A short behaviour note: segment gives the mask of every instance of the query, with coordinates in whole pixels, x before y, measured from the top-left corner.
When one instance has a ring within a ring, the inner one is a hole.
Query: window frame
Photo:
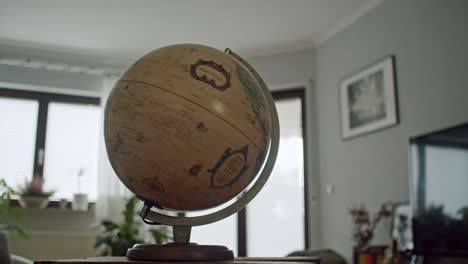
[[[47,131],[48,107],[50,102],[70,103],[88,105],[93,105],[100,106],[100,98],[98,97],[87,96],[71,95],[57,93],[43,92],[24,90],[19,90],[0,87],[0,97],[6,98],[35,100],[39,103],[38,110],[35,145],[34,148],[33,172],[32,177],[36,176],[43,177],[45,153],[45,147]]]
[[[303,161],[304,171],[303,169],[304,177],[304,198],[304,245],[305,249],[310,248],[309,239],[309,200],[308,198],[310,190],[308,177],[310,170],[309,155],[309,151],[307,147],[309,143],[308,136],[307,124],[306,115],[307,107],[307,103],[305,95],[305,88],[294,88],[289,90],[275,91],[272,92],[272,95],[275,101],[277,100],[286,99],[296,98],[300,99],[301,103],[301,120],[302,126],[303,148]]]
[[[39,104],[37,121],[36,136],[36,142],[34,150],[34,161],[33,178],[35,174],[43,177],[45,150],[48,110],[49,102],[59,102],[85,104],[100,105],[100,97],[87,96],[69,95],[56,93],[32,91],[26,90],[19,90],[0,87],[0,97],[37,100]],[[309,202],[307,198],[309,193],[309,177],[310,165],[308,161],[309,154],[307,149],[308,139],[306,113],[306,106],[307,102],[305,96],[305,88],[301,87],[271,92],[274,100],[297,98],[301,99],[301,113],[303,142],[304,170],[304,247],[309,249]],[[248,231],[247,228],[247,211],[244,207],[237,215],[237,240],[238,256],[243,257],[247,256]],[[48,207],[58,207],[58,204],[50,203]],[[42,159],[39,163],[39,155],[42,155]]]

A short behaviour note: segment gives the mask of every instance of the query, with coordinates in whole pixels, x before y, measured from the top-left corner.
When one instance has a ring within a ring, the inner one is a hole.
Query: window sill
[[[74,210],[72,208],[72,201],[68,199],[64,205],[60,200],[61,199],[54,198],[50,198],[49,201],[48,205],[44,208],[40,208],[22,207],[19,202],[19,198],[20,197],[16,196],[11,198],[11,202],[12,206],[26,210],[46,210],[63,211],[67,211],[81,213],[79,212],[84,213],[92,211],[94,211],[96,205],[94,201],[89,202],[88,205],[88,210],[84,211],[80,211]]]

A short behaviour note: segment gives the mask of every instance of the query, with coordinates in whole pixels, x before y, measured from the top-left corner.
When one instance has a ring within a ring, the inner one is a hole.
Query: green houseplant
[[[20,214],[12,204],[12,196],[16,194],[14,190],[8,185],[4,179],[0,179],[0,194],[1,198],[0,203],[0,230],[4,230],[16,232],[24,236],[26,235],[25,231],[21,227],[18,223],[17,223],[20,217]]]
[[[125,256],[128,248],[130,248],[135,244],[144,242],[139,233],[139,222],[134,221],[136,216],[137,216],[136,207],[139,200],[134,196],[133,196],[127,200],[125,207],[122,213],[124,217],[123,222],[118,223],[108,220],[103,220],[100,225],[101,231],[96,238],[95,248],[99,250],[99,255],[104,256]],[[161,244],[172,240],[166,227],[161,226],[159,229],[150,229],[149,231],[153,238],[155,243]]]

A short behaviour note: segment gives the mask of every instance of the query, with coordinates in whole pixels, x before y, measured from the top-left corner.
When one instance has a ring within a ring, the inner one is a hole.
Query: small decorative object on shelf
[[[402,259],[401,255],[398,251],[398,244],[396,240],[392,240],[387,248],[385,249],[384,254],[384,260],[383,264],[398,264],[402,263]]]
[[[67,208],[68,200],[64,198],[63,198],[59,200],[59,208],[63,210]]]
[[[81,193],[76,193],[78,194],[74,194],[73,199],[72,205],[72,209],[75,211],[87,211],[89,203],[87,194]]]
[[[31,182],[26,181],[24,186],[21,188],[19,193],[20,197],[19,202],[22,207],[27,208],[40,208],[40,209],[44,208],[48,205],[49,201],[49,197],[53,195],[54,191],[44,191],[43,188],[44,181],[42,177],[38,176],[34,176]]]
[[[387,202],[383,204],[378,212],[371,218],[369,213],[367,209],[362,205],[358,207],[355,207],[350,210],[350,213],[352,217],[353,225],[353,234],[354,248],[357,250],[363,250],[369,247],[369,243],[372,239],[374,235],[374,231],[377,225],[382,218],[387,218],[391,216],[391,212],[392,204]]]
[[[355,249],[353,255],[353,259],[354,264],[384,264],[385,258],[385,251],[386,247],[384,246],[370,246],[364,249]]]
[[[358,264],[402,264],[408,262],[405,262],[407,258],[403,252],[398,252],[398,245],[396,241],[392,240],[388,246],[370,246],[365,249],[360,250],[356,248],[353,253],[353,263]]]
[[[82,193],[81,190],[81,180],[86,171],[86,167],[82,166],[78,169],[77,175],[77,179],[78,193],[74,194],[73,198],[72,209],[75,211],[87,211],[89,202],[88,200],[88,196],[86,193]]]

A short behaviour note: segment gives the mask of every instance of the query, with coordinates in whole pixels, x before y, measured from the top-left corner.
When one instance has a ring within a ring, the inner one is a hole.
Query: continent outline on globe
[[[247,161],[248,149],[248,144],[240,149],[236,150],[229,148],[225,151],[217,162],[212,168],[207,171],[211,173],[210,184],[211,182],[211,188],[218,188],[231,187],[234,182],[239,179],[248,167]],[[225,163],[227,168],[218,175],[218,172]],[[239,162],[243,165],[239,166]],[[241,159],[242,161],[238,161]]]
[[[231,76],[229,72],[227,72],[221,64],[218,64],[212,60],[208,61],[207,60],[199,59],[198,61],[190,66],[190,71],[192,78],[202,82],[206,83],[212,87],[220,91],[223,91],[230,87],[231,87]],[[202,68],[204,65],[222,74],[225,78],[224,82],[220,85],[216,85],[216,75],[209,71],[205,70],[203,75],[197,72],[198,68]],[[211,79],[207,76],[211,75]]]

